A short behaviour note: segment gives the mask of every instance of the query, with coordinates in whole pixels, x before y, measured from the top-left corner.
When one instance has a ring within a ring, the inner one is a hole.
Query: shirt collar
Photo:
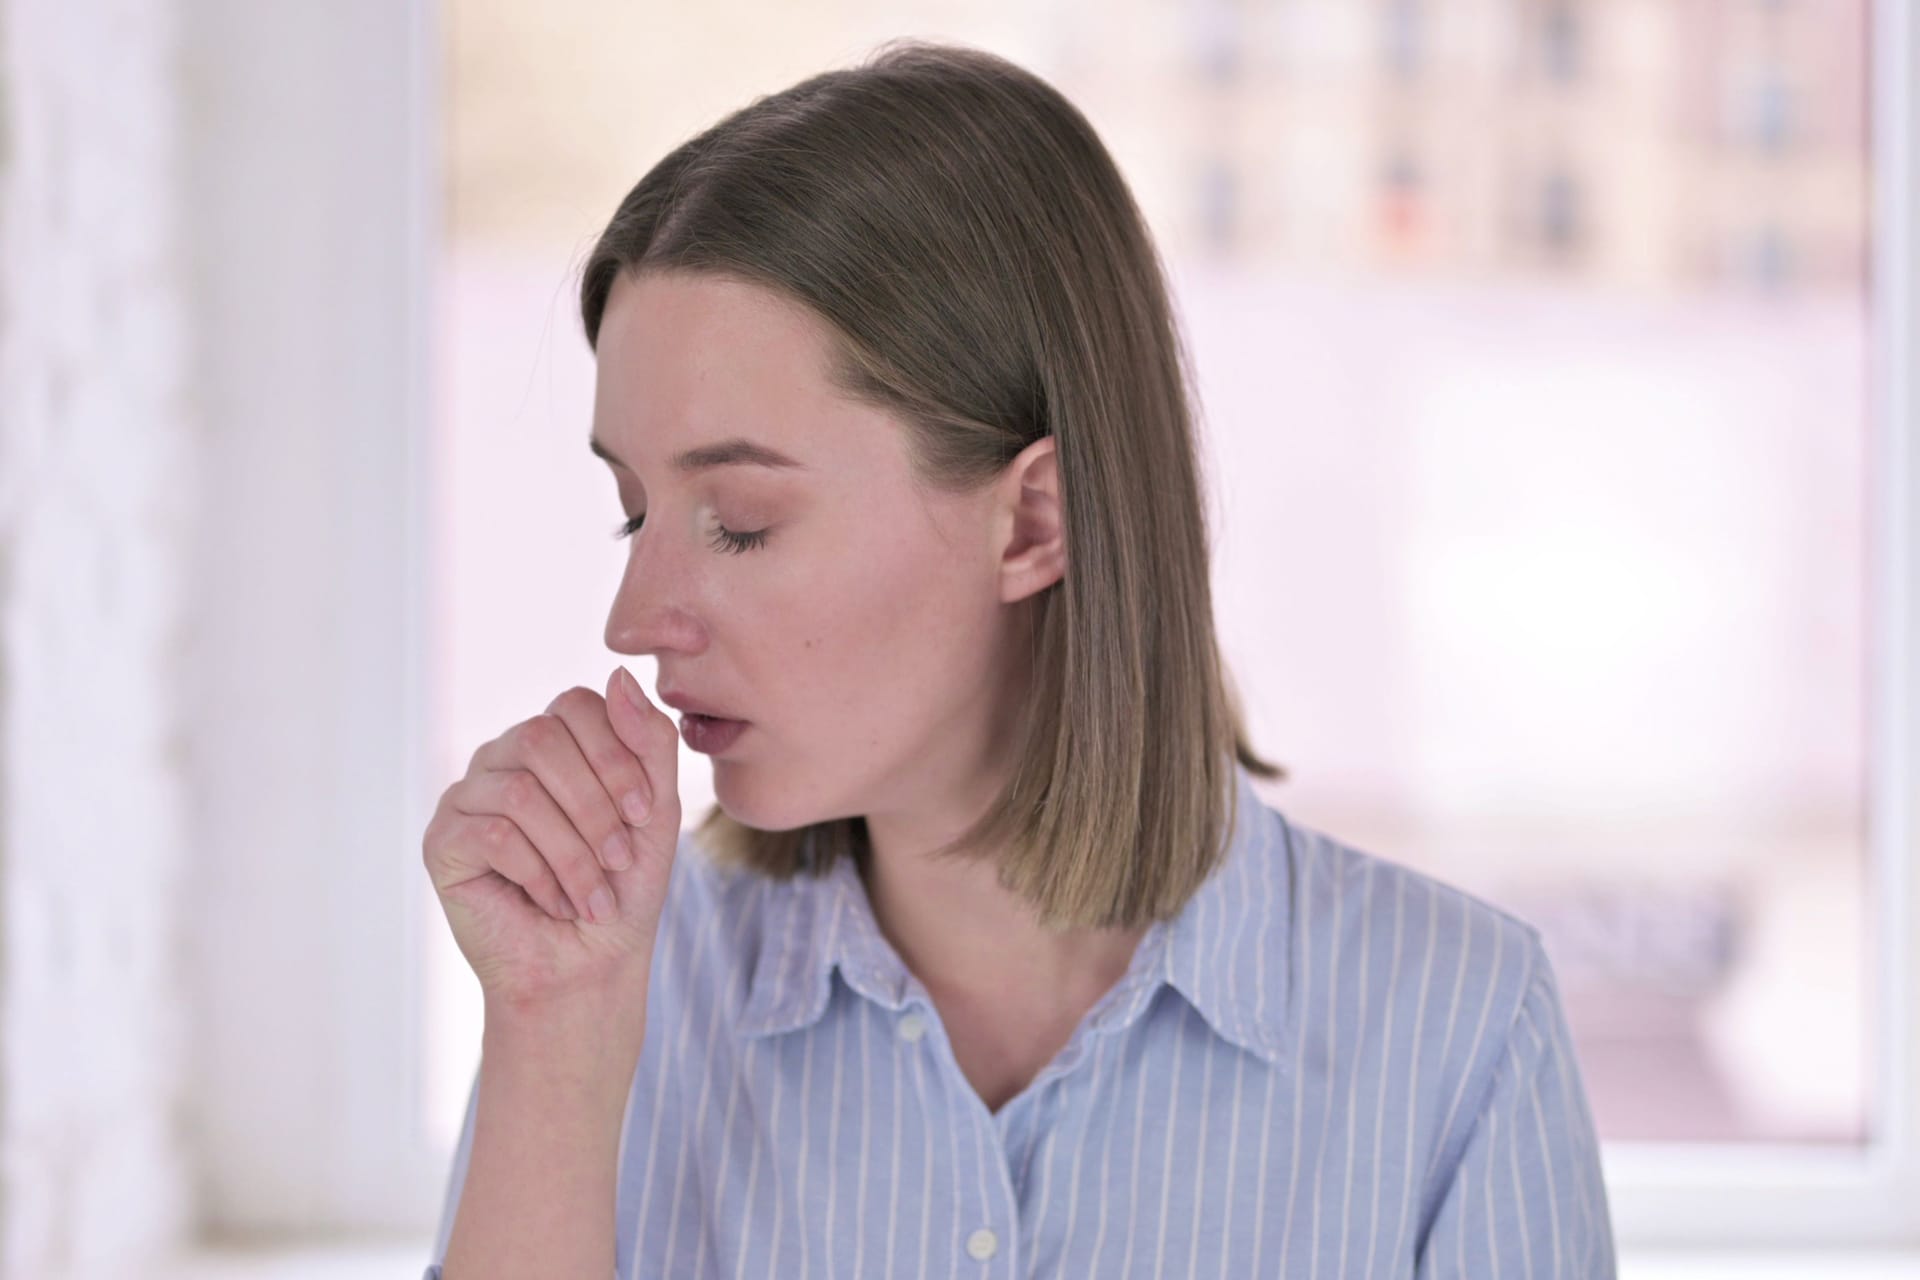
[[[1238,816],[1226,858],[1173,920],[1152,923],[1137,949],[1127,972],[1090,1012],[1098,1031],[1121,1030],[1142,1016],[1162,984],[1174,987],[1218,1035],[1270,1063],[1279,1061],[1284,998],[1289,876],[1273,862],[1284,855],[1285,820],[1257,797],[1243,765],[1233,769]],[[835,967],[853,990],[893,1012],[926,993],[879,930],[855,865],[844,856],[822,877],[803,871],[786,881],[766,881],[761,951],[755,960],[739,1032],[747,1037],[807,1028],[824,1014]]]

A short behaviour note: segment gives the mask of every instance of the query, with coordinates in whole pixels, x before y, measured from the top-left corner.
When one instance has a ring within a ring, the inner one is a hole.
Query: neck
[[[1034,907],[997,883],[997,858],[935,860],[920,851],[940,843],[929,839],[913,845],[887,839],[889,824],[876,833],[869,818],[869,846],[860,871],[877,925],[910,970],[937,999],[943,994],[959,998],[989,994],[1006,1006],[1039,1018],[1087,1008],[1123,976],[1146,927],[1060,930],[1043,927]]]

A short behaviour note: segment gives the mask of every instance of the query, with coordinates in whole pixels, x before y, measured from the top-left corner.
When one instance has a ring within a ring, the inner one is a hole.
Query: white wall
[[[67,1271],[121,1274],[183,1236],[188,1227],[184,907],[196,898],[190,866],[180,678],[189,536],[198,508],[195,419],[190,408],[178,102],[173,80],[179,36],[172,7],[133,0],[77,6],[54,0],[0,0],[0,456],[0,1275],[39,1278]]]
[[[430,1222],[446,1175],[419,1133],[414,1029],[418,907],[420,671],[416,437],[424,416],[427,234],[438,218],[429,111],[437,100],[427,4],[255,5],[232,0],[0,0],[0,929],[0,1276],[143,1275],[178,1243]]]

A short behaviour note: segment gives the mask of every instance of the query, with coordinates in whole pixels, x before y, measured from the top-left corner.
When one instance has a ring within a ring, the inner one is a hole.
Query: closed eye
[[[769,534],[768,530],[735,533],[716,523],[713,537],[716,549],[733,554],[738,554],[764,546]],[[612,536],[617,539],[624,539],[637,532],[642,525],[645,517],[643,512],[613,528]]]

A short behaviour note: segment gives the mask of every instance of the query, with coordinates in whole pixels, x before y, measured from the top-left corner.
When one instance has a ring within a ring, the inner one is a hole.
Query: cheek
[[[910,708],[939,699],[943,688],[974,677],[967,664],[980,662],[986,651],[979,585],[949,547],[928,531],[914,536],[875,540],[858,556],[836,557],[829,571],[818,576],[802,599],[796,599],[781,641],[797,703],[865,738],[874,737],[880,725],[910,717]]]

